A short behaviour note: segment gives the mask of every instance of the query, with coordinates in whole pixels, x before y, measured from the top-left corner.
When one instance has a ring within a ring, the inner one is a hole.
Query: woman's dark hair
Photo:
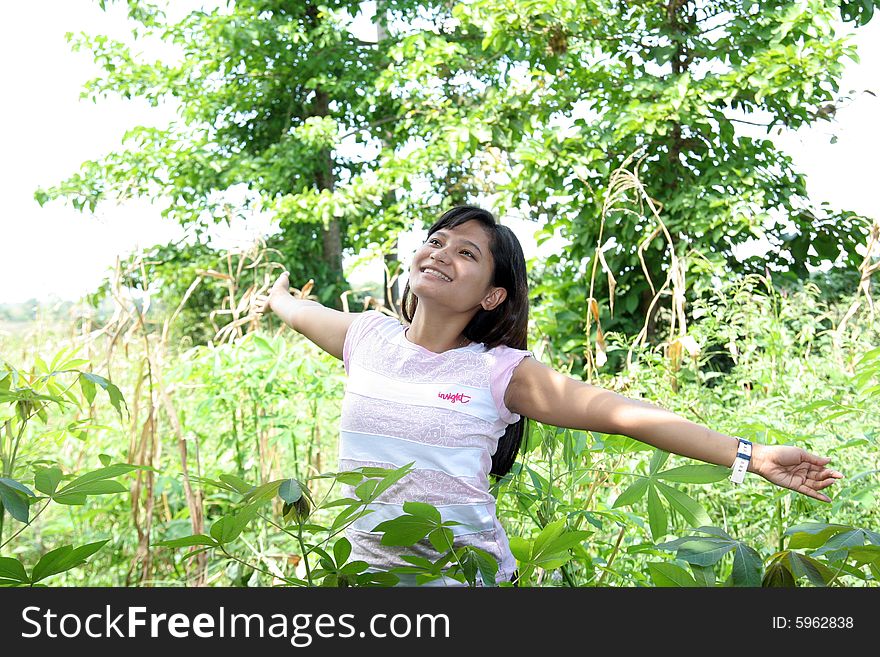
[[[502,345],[523,350],[527,349],[527,338],[529,303],[527,275],[524,255],[520,244],[514,233],[507,227],[498,223],[491,213],[478,207],[465,205],[455,207],[444,213],[428,230],[428,237],[438,230],[455,227],[468,221],[478,221],[488,235],[490,249],[494,264],[494,270],[491,285],[504,288],[507,292],[506,299],[491,311],[479,309],[463,331],[465,337],[474,342],[483,343],[487,349]],[[490,474],[501,477],[509,472],[520,448],[528,419],[522,416],[519,421],[508,426],[492,458],[492,467]],[[401,300],[402,313],[407,322],[411,323],[419,300],[411,291],[407,281]]]

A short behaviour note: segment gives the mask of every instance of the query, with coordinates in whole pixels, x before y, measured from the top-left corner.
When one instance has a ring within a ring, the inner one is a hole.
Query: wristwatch
[[[751,457],[752,449],[752,442],[738,436],[738,445],[736,458],[732,466],[733,471],[730,478],[735,484],[741,484],[747,471]]]

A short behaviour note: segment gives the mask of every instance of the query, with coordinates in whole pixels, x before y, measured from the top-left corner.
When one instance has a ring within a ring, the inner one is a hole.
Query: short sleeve
[[[505,394],[515,369],[525,357],[534,357],[533,351],[521,350],[505,346],[500,346],[495,349],[496,357],[491,372],[490,385],[493,398],[500,417],[505,423],[510,424],[516,423],[521,419],[520,415],[510,411],[504,403]]]
[[[343,346],[343,361],[346,374],[349,374],[349,365],[351,356],[367,334],[381,323],[386,320],[386,316],[377,311],[371,310],[362,313],[351,323],[347,331]]]

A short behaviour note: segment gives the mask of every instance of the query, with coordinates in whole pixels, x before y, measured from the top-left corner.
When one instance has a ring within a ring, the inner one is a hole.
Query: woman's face
[[[412,293],[421,300],[431,299],[461,311],[469,310],[481,304],[485,310],[490,310],[502,302],[507,295],[504,289],[491,286],[494,268],[494,262],[490,251],[488,235],[478,221],[468,221],[453,228],[442,228],[429,236],[424,243],[415,253],[409,275],[409,282]]]

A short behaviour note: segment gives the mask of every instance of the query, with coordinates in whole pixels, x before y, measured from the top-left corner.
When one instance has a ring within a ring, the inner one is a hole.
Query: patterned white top
[[[369,508],[374,510],[345,530],[353,548],[351,559],[367,561],[373,570],[412,565],[400,559],[400,554],[415,554],[434,560],[440,557],[427,540],[408,548],[382,546],[381,533],[372,531],[380,522],[403,515],[402,504],[408,501],[426,502],[438,508],[444,521],[453,520],[463,523],[452,527],[456,545],[473,545],[490,553],[499,561],[498,581],[508,581],[517,567],[505,533],[496,516],[495,500],[488,490],[491,458],[507,427],[521,418],[504,406],[504,395],[516,365],[533,352],[501,346],[489,350],[479,343],[437,354],[409,341],[406,335],[407,327],[394,318],[369,310],[351,323],[344,342],[343,361],[348,378],[342,407],[339,452],[339,471],[363,467],[399,467],[414,461],[414,470],[386,491]],[[353,497],[353,488],[345,486],[344,495]]]

